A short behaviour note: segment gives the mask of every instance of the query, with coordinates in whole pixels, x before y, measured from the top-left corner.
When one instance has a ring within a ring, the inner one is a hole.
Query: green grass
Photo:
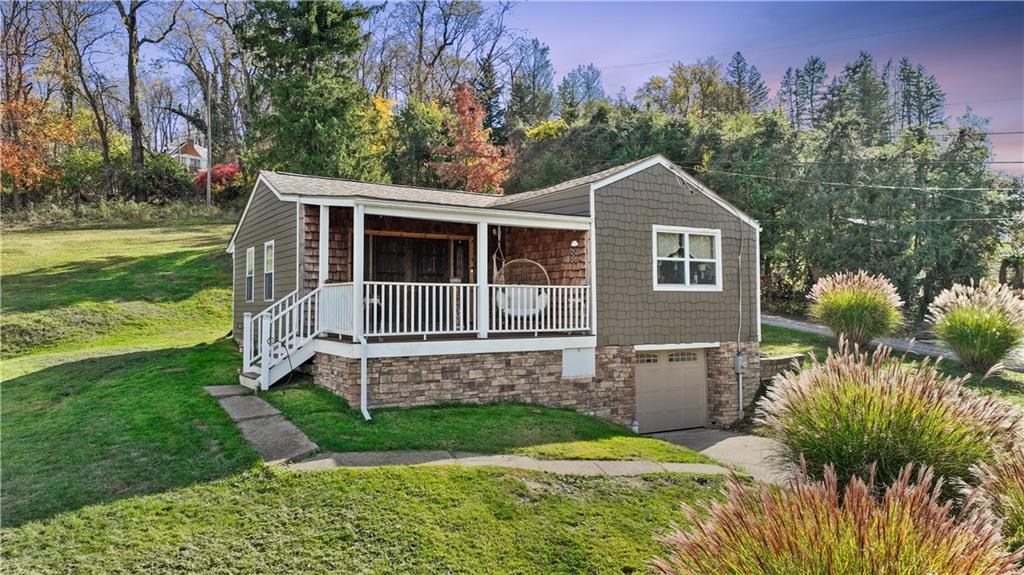
[[[835,339],[828,337],[775,326],[762,325],[761,354],[766,355],[785,355],[797,353],[815,353],[819,359],[824,359],[829,348],[836,345]],[[966,386],[982,393],[995,395],[1000,398],[1024,406],[1024,374],[1011,371],[1003,371],[984,380],[976,375],[972,375]],[[963,367],[954,361],[946,360],[940,363],[940,371],[948,376],[957,377],[969,374]],[[907,364],[912,366],[923,358],[915,354],[906,354],[913,360]]]
[[[0,353],[6,358],[34,353],[68,351],[135,345],[150,339],[165,342],[202,340],[224,335],[230,327],[230,258],[223,250],[231,225],[193,225],[102,229],[5,231],[2,264],[3,298],[0,325],[4,335]]]
[[[714,463],[711,459],[691,450],[659,440],[641,437],[618,425],[569,410],[518,404],[504,404],[481,406],[448,406],[373,410],[373,423],[367,424],[358,411],[350,409],[344,400],[328,391],[308,384],[275,387],[263,396],[325,451],[380,451],[410,449],[462,451],[485,453],[515,453],[547,459],[647,459],[659,461]]]
[[[544,474],[445,466],[308,473],[261,470],[206,484],[89,508],[5,532],[2,553],[5,573],[300,573],[615,573],[645,573],[645,563],[661,550],[654,537],[674,521],[684,521],[679,505],[718,498],[723,480],[663,474],[632,478],[548,476]]]
[[[223,225],[165,226],[98,230],[26,231],[3,234],[3,330],[45,319],[56,332],[41,328],[3,350],[0,417],[0,498],[2,521],[0,557],[5,573],[351,572],[484,573],[638,573],[659,549],[654,536],[682,518],[678,504],[720,498],[722,479],[663,474],[628,478],[555,476],[512,470],[447,467],[424,467],[296,473],[264,468],[217,402],[202,390],[203,385],[234,383],[240,355],[224,336],[230,322],[227,260],[221,253],[231,228]],[[378,411],[375,425],[350,422],[353,432],[367,433],[362,444],[416,449],[415,440],[460,446],[545,452],[553,456],[684,457],[672,446],[638,438],[611,424],[567,411],[518,406]],[[313,419],[325,415],[301,404],[318,398],[286,391],[267,394],[272,400],[293,401]]]

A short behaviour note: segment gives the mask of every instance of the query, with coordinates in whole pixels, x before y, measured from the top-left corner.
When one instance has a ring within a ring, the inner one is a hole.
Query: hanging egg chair
[[[545,309],[549,303],[549,297],[540,287],[550,285],[550,278],[545,268],[537,262],[529,259],[521,258],[508,261],[496,272],[493,284],[500,286],[495,295],[495,303],[503,313],[511,316],[524,317],[536,315]]]

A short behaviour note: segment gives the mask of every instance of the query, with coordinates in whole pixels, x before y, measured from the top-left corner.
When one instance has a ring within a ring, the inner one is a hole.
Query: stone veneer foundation
[[[634,348],[630,346],[605,346],[596,348],[596,376],[566,379],[562,377],[562,351],[440,355],[409,357],[375,358],[368,359],[368,407],[410,407],[448,403],[481,404],[496,402],[518,402],[568,408],[628,426],[635,421],[635,397]],[[727,426],[735,422],[738,413],[737,380],[732,366],[736,343],[723,343],[720,348],[707,349],[708,425]],[[353,408],[359,404],[359,360],[321,353],[314,357],[313,380],[315,384],[330,390],[345,399]],[[758,390],[758,343],[748,342],[741,345],[748,355],[748,374],[745,378],[745,404],[749,407]]]
[[[596,349],[596,377],[566,379],[562,377],[562,351],[442,355],[410,357],[375,358],[368,359],[368,406],[373,407],[408,407],[447,403],[481,404],[495,402],[517,402],[570,408],[624,425],[631,425],[635,417],[635,383],[633,371],[634,352],[632,346],[609,346]],[[352,406],[359,405],[359,360],[319,353],[314,358],[313,382],[343,397]]]

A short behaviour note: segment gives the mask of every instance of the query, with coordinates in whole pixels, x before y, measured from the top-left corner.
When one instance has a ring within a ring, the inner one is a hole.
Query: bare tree
[[[0,123],[2,127],[3,139],[17,146],[22,142],[22,123],[26,118],[27,106],[20,106],[16,104],[26,104],[31,96],[33,86],[29,72],[40,54],[45,38],[39,31],[38,11],[34,4],[23,0],[14,0],[0,4],[0,17],[2,17],[2,35],[0,35],[0,47],[3,51],[2,93],[4,114]],[[12,181],[12,209],[21,210],[21,197],[17,183]]]
[[[140,19],[140,10],[152,0],[113,0],[127,35],[127,71],[128,95],[128,115],[130,127],[132,166],[133,172],[138,176],[144,171],[143,126],[139,104],[138,85],[138,64],[140,48],[146,44],[158,44],[174,29],[183,0],[179,0],[173,7],[168,25],[155,36],[140,36],[139,28],[142,23]],[[141,186],[135,185],[134,196],[136,201],[142,202],[146,200],[147,191]]]

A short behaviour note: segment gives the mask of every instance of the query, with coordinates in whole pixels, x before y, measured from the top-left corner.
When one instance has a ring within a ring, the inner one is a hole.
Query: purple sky
[[[871,53],[879,64],[906,56],[936,76],[947,93],[947,115],[956,118],[970,105],[977,115],[990,118],[990,131],[1024,131],[1024,3],[908,2],[780,3],[647,2],[643,3],[537,2],[516,5],[510,24],[549,45],[558,78],[575,65],[593,63],[602,70],[606,92],[614,97],[623,86],[630,96],[650,75],[665,74],[672,61],[689,62],[712,55],[724,63],[737,50],[758,67],[773,94],[787,66],[801,66],[808,56],[817,55],[826,60],[829,75],[835,75],[863,49]],[[1024,134],[991,135],[997,161],[1024,161]],[[999,164],[992,166],[1016,175],[1024,174],[1024,164]]]

